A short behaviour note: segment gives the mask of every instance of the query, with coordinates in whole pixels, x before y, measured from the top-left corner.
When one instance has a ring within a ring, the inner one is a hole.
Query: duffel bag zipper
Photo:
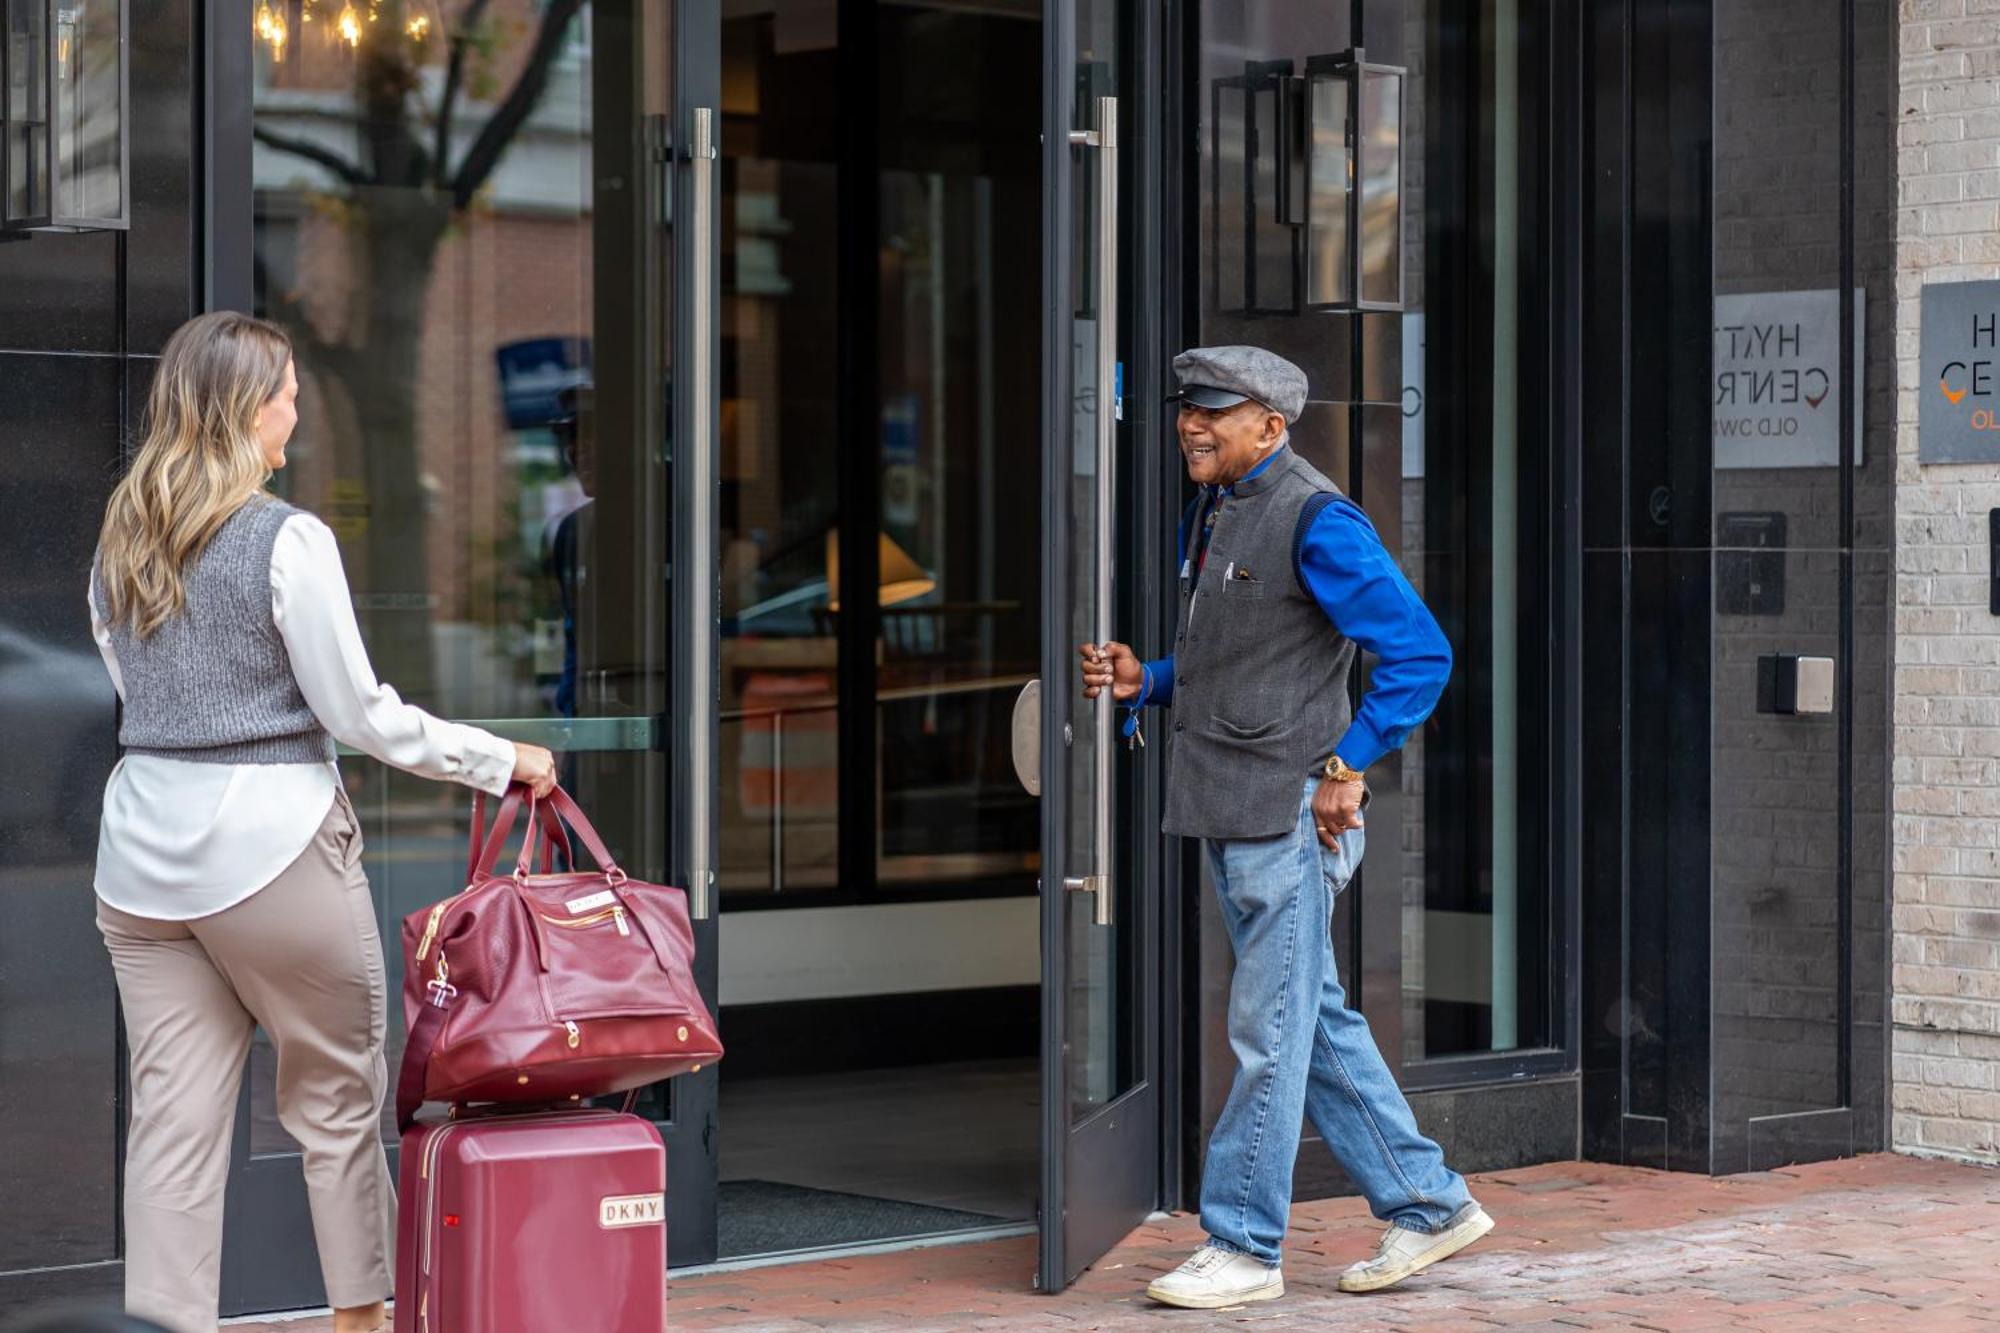
[[[626,919],[625,909],[621,904],[583,917],[561,918],[544,913],[539,914],[543,920],[553,925],[573,929],[590,927],[608,921],[614,921],[620,934],[630,937],[631,931]]]
[[[434,939],[448,902],[442,902],[433,907],[428,919],[425,930],[415,955],[417,960],[423,960]]]

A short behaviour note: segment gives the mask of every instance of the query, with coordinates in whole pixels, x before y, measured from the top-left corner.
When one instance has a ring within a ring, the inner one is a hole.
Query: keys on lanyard
[[[1125,739],[1127,751],[1135,751],[1144,747],[1146,742],[1140,727],[1140,710],[1136,708],[1129,708],[1127,716],[1121,727],[1121,734]]]

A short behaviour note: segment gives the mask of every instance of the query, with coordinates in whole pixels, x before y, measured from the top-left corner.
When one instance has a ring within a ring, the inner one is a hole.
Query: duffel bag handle
[[[523,845],[523,862],[537,842],[536,833],[539,825],[542,873],[554,870],[555,850],[560,847],[564,864],[573,870],[576,856],[567,832],[551,807],[536,807],[528,787],[517,784],[510,788],[500,807],[489,836],[485,823],[486,792],[480,791],[475,794],[466,879],[466,887],[473,887],[491,877],[516,817],[524,794],[531,798],[530,831]]]
[[[567,824],[604,874],[615,882],[621,882],[626,878],[602,839],[576,802],[561,786],[557,785],[551,791],[542,809],[559,818],[558,823]],[[524,843],[517,865],[517,875],[527,875],[530,858],[529,847]],[[531,809],[539,804],[530,792]]]

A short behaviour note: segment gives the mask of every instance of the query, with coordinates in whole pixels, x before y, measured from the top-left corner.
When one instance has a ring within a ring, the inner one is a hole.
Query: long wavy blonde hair
[[[236,312],[215,312],[188,321],[168,339],[150,389],[144,435],[129,472],[113,491],[101,531],[99,557],[108,606],[101,609],[110,623],[128,622],[142,639],[186,607],[184,574],[222,525],[268,483],[272,474],[255,429],[258,411],[282,390],[292,353],[289,340],[275,325]]]

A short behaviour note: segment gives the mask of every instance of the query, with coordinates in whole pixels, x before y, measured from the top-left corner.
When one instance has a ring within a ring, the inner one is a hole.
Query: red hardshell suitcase
[[[661,1333],[665,1326],[665,1155],[661,1137],[649,1120],[604,1109],[479,1116],[416,1125],[402,1137],[394,1333]]]

